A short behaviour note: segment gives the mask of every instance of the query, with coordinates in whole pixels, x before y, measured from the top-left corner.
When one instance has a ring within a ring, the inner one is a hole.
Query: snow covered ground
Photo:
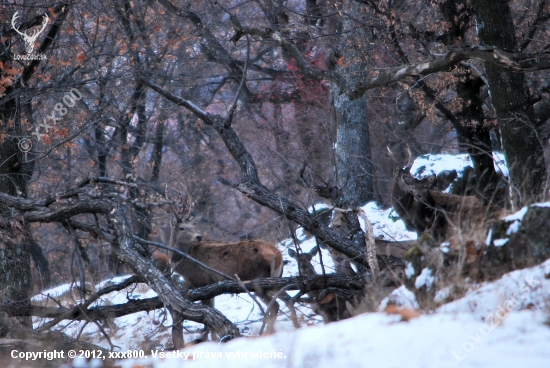
[[[162,350],[170,346],[170,317],[163,309],[148,313],[143,312],[115,319],[104,326],[117,350],[143,349],[148,359],[126,360],[117,363],[122,367],[148,367],[167,368],[185,366],[188,360],[193,367],[294,367],[298,368],[317,367],[435,367],[550,367],[550,259],[541,265],[528,269],[514,271],[493,282],[472,286],[463,298],[441,306],[434,313],[417,315],[415,295],[403,286],[393,291],[381,304],[379,312],[359,315],[347,320],[326,325],[306,306],[297,306],[298,316],[303,328],[295,329],[289,320],[287,309],[283,308],[276,325],[277,332],[271,336],[257,337],[261,324],[261,315],[258,308],[247,295],[222,295],[215,299],[216,307],[238,326],[244,337],[223,344],[211,342],[189,347],[177,352]],[[397,220],[392,209],[381,209],[374,203],[368,203],[363,209],[373,225],[375,236],[390,240],[408,240],[416,238],[416,234],[407,232],[402,221]],[[416,160],[411,172],[419,177],[445,170],[455,169],[459,174],[469,162],[467,156],[426,155]],[[66,322],[62,325],[64,332],[108,348],[108,343],[96,325],[79,322]],[[153,297],[155,293],[144,284],[104,296],[96,305],[122,304],[129,299]],[[283,277],[298,274],[295,261],[289,258],[285,248],[294,246],[289,240],[278,245],[288,263],[285,267]],[[75,304],[78,294],[70,291],[70,285],[63,285],[49,291],[50,295],[65,295],[64,300]],[[186,341],[193,340],[203,325],[186,322]],[[298,231],[302,250],[307,252],[315,246],[315,239],[308,239],[305,233]],[[333,264],[327,251],[323,249],[322,257],[326,272],[331,274]],[[44,297],[36,296],[34,302],[47,303]],[[317,256],[315,266],[318,273],[322,272]],[[82,361],[75,361],[74,366],[86,367]],[[45,322],[35,317],[35,327]],[[395,307],[385,309],[390,301]],[[504,164],[495,164],[504,171]],[[95,288],[105,287],[105,282]],[[120,282],[121,278],[109,281]]]
[[[307,326],[300,329],[285,330],[272,335],[259,338],[240,338],[225,344],[211,342],[190,347],[163,359],[128,360],[120,363],[123,368],[137,367],[175,368],[180,366],[183,360],[193,360],[192,367],[222,367],[226,368],[267,367],[327,368],[336,367],[434,367],[550,367],[550,328],[548,319],[550,315],[550,260],[534,268],[511,272],[495,282],[485,284],[469,292],[462,298],[439,308],[436,312],[403,322],[401,314],[390,314],[382,312],[365,314],[327,325]],[[401,299],[400,305],[410,305],[412,293],[397,296],[402,290],[393,292],[394,299]]]

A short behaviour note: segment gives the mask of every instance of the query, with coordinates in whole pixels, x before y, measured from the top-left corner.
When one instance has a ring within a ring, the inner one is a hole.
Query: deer
[[[243,281],[253,280],[258,278],[281,277],[283,269],[283,260],[281,252],[275,245],[263,240],[247,240],[229,243],[206,242],[196,227],[194,218],[188,217],[183,220],[171,213],[160,230],[160,237],[163,243],[175,248],[212,269],[218,272],[206,269],[195,262],[176,253],[172,254],[170,261],[174,271],[183,276],[187,288],[191,289],[206,286],[227,279],[223,274],[232,278],[236,276]],[[278,303],[271,300],[275,292],[268,292],[258,289],[252,291],[269,307],[266,313],[267,333],[273,332],[279,308]],[[214,303],[213,299],[202,300],[203,304],[213,307]]]
[[[18,28],[15,24],[18,17],[18,12],[14,12],[16,13],[13,15],[11,23],[14,30],[23,37],[27,54],[32,54],[34,48],[34,44],[39,35],[43,32],[49,21],[49,17],[45,14],[43,17],[43,21],[42,28],[38,31],[33,32],[31,35],[27,35],[27,31],[21,33]]]
[[[329,293],[321,299],[312,304],[312,308],[314,312],[322,317],[324,322],[328,323],[348,318],[352,316],[351,312],[352,306],[347,304],[345,300],[334,293]],[[292,249],[288,248],[288,254],[297,261],[300,273],[303,276],[313,276],[318,275],[311,263],[312,258],[318,253],[319,247],[316,246],[309,252],[299,254]],[[310,298],[317,299],[321,296],[321,291],[311,291],[308,293]]]
[[[417,243],[414,241],[390,241],[374,238],[377,257],[381,272],[383,277],[381,281],[388,285],[394,282],[400,284],[404,263],[402,260],[408,250]],[[352,265],[355,263],[345,255],[329,247],[328,250],[335,266],[335,272],[344,274],[350,276],[355,275]],[[342,236],[347,237],[350,233],[347,223],[342,212],[337,212],[334,216],[329,226],[333,229],[339,232]]]
[[[435,190],[436,178],[435,174],[419,179],[415,178],[410,172],[412,166],[411,153],[408,149],[409,158],[406,167],[395,167],[394,172],[394,181],[391,201],[396,212],[404,222],[408,230],[420,233],[427,232],[437,241],[444,241],[450,237],[452,229],[459,225],[469,225],[473,224],[484,215],[490,218],[496,215],[499,209],[492,205],[484,206],[476,196],[460,196]]]

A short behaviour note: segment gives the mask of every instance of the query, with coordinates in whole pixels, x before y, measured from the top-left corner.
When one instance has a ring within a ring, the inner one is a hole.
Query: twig
[[[265,326],[265,320],[267,317],[267,315],[261,304],[254,295],[251,294],[251,293],[246,287],[237,274],[235,274],[235,278],[238,283],[253,300],[259,307],[262,314],[264,318],[259,334],[261,335]]]
[[[230,126],[238,103],[239,96],[246,82],[247,73],[250,51],[250,44],[249,37],[250,36],[246,35],[247,41],[247,53],[245,63],[243,69],[243,75],[241,81],[234,98],[232,105],[229,109],[224,123],[225,126]]]

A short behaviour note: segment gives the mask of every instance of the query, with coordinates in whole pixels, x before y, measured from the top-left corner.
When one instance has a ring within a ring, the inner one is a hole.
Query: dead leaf
[[[421,312],[417,310],[413,310],[406,308],[398,308],[394,305],[393,305],[386,307],[385,312],[388,314],[397,314],[401,316],[402,321],[408,321],[421,315]]]

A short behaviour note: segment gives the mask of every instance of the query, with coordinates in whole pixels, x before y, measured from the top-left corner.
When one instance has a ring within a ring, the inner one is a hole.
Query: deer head
[[[172,247],[177,248],[186,253],[188,252],[191,246],[199,244],[202,240],[202,236],[196,227],[195,218],[191,217],[181,218],[175,213],[171,211],[166,216],[159,225],[159,235],[162,242]]]
[[[27,31],[21,33],[18,28],[15,24],[18,17],[18,12],[14,12],[16,13],[13,15],[11,23],[13,28],[16,32],[22,36],[25,43],[26,49],[27,54],[32,54],[34,48],[34,44],[39,35],[43,32],[49,20],[48,16],[45,14],[43,17],[43,21],[42,28],[38,31],[33,32],[31,35],[27,35]]]
[[[289,248],[288,251],[289,256],[297,261],[299,269],[301,274],[305,276],[311,276],[316,275],[316,270],[315,272],[313,265],[312,267],[311,261],[318,252],[319,247],[315,247],[308,253],[304,253],[300,254],[296,253],[293,249]]]

